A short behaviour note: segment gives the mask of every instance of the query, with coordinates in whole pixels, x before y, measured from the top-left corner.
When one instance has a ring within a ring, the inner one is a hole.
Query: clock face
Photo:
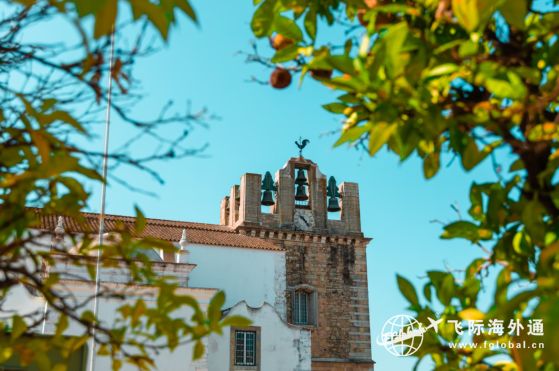
[[[297,230],[301,230],[306,231],[314,229],[314,218],[312,210],[302,209],[295,209],[294,216],[294,224]]]

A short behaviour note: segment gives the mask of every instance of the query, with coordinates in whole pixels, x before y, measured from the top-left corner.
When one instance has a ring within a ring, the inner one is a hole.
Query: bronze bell
[[[336,197],[330,197],[328,201],[328,205],[327,210],[330,212],[337,212],[341,210],[340,206],[339,205],[338,198]]]
[[[296,189],[295,200],[299,201],[303,201],[308,200],[309,197],[308,197],[305,186],[301,184],[298,184]]]
[[[265,206],[269,206],[274,205],[275,202],[273,196],[272,191],[266,190],[263,193],[262,197],[261,204]]]
[[[338,189],[335,178],[332,175],[329,179],[327,189],[327,194],[329,198],[328,201],[328,205],[327,210],[330,212],[337,212],[341,210],[340,206],[337,198],[341,196],[338,190]]]
[[[262,197],[261,204],[265,206],[269,206],[274,205],[275,201],[272,193],[273,191],[277,191],[277,187],[275,185],[270,172],[266,172],[264,178],[262,182],[261,188],[263,192]]]
[[[295,184],[300,185],[306,185],[307,183],[307,179],[305,175],[305,173],[303,169],[298,169],[297,175],[295,180]]]

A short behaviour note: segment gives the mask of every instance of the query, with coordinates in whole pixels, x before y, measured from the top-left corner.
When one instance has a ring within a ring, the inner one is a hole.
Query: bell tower
[[[312,330],[312,370],[373,370],[374,364],[371,358],[371,352],[366,257],[366,248],[371,239],[364,236],[361,230],[359,194],[358,183],[344,182],[338,185],[335,178],[324,175],[315,163],[303,157],[300,151],[299,157],[290,158],[285,165],[272,176],[268,171],[264,175],[248,173],[242,176],[239,184],[232,187],[229,195],[222,200],[220,221],[240,233],[262,238],[284,248],[286,256],[286,276],[277,279],[286,279],[285,312],[280,314],[288,323]]]

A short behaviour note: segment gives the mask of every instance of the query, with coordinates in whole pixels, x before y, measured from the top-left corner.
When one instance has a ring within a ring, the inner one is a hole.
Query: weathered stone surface
[[[329,219],[327,208],[326,178],[312,161],[300,157],[291,159],[276,174],[275,179],[278,190],[275,205],[270,208],[270,213],[261,212],[260,199],[260,175],[246,174],[242,177],[240,189],[233,188],[229,200],[229,225],[240,233],[261,238],[284,248],[286,253],[285,278],[286,282],[285,307],[287,320],[292,321],[292,293],[295,288],[303,288],[313,293],[313,302],[316,307],[313,315],[314,325],[304,326],[312,330],[312,370],[372,370],[374,365],[371,357],[366,255],[366,248],[369,241],[361,232],[359,192],[357,183],[344,182],[339,187],[342,208],[339,220]],[[315,222],[306,230],[297,230],[294,221],[294,211],[300,207],[294,203],[294,180],[297,168],[307,170],[309,201],[304,208],[311,211]],[[240,199],[238,218],[234,201],[236,197]]]

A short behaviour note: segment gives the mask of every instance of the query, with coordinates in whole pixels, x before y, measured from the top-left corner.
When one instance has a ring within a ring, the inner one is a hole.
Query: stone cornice
[[[347,234],[343,235],[339,234],[333,234],[326,232],[299,231],[284,229],[275,229],[262,226],[238,226],[236,229],[239,233],[250,236],[269,240],[290,241],[294,241],[322,243],[333,243],[345,245],[356,244],[362,244],[366,245],[374,239],[365,237],[361,234]]]

